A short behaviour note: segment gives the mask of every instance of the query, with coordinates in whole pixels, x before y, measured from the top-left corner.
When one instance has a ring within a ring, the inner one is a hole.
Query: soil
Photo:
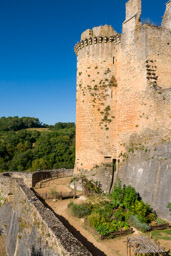
[[[85,238],[97,248],[102,252],[104,252],[104,254],[98,254],[96,255],[117,256],[122,256],[127,255],[126,248],[126,236],[124,237],[119,237],[114,239],[102,240],[101,240],[88,230],[87,229],[84,225],[84,219],[79,219],[71,215],[69,208],[68,210],[68,205],[71,200],[72,199],[67,199],[65,200],[46,200],[46,202],[58,215],[63,217],[68,221],[70,225],[76,229]],[[36,190],[39,194],[48,192],[53,188],[54,188],[59,192],[67,192],[71,191],[69,184],[70,178],[61,178],[59,179],[53,180],[47,182],[46,187],[42,188]],[[161,240],[159,240],[161,246],[163,246],[169,250],[170,248],[171,250],[171,241]],[[73,199],[75,203],[79,203],[86,199],[83,197],[81,197],[76,199]],[[133,236],[142,235],[142,233],[136,230],[134,234],[128,236]]]
[[[70,201],[70,199],[65,199],[67,200],[60,200],[56,202],[53,202],[53,200],[48,200],[46,201],[47,203],[57,214],[62,216],[69,221],[70,224],[76,229],[85,237],[96,247],[103,252],[108,256],[121,256],[126,255],[126,243],[123,241],[126,241],[126,237],[121,237],[113,239],[103,240],[98,239],[95,235],[89,232],[84,225],[84,219],[79,219],[75,217],[72,216],[67,206]],[[79,203],[81,199],[76,199],[73,201]]]
[[[5,240],[5,236],[0,236],[0,256],[6,256],[6,247]]]

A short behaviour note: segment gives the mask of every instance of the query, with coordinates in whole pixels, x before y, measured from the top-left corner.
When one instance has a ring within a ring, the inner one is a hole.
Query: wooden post
[[[74,180],[74,200],[76,197],[76,184]]]
[[[129,256],[128,253],[128,236],[127,239],[127,256]]]
[[[129,255],[131,256],[131,246],[130,244],[129,251]]]

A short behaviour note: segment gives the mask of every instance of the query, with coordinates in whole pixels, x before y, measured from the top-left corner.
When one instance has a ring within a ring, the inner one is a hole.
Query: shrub
[[[149,231],[150,229],[149,225],[140,221],[137,215],[133,215],[131,216],[130,216],[128,220],[129,220],[130,225],[134,226],[134,227],[143,232]]]
[[[123,206],[124,193],[124,189],[122,187],[120,179],[118,179],[116,185],[115,183],[113,191],[111,195],[109,195],[109,197],[112,201],[114,209],[115,208],[117,208],[119,206]]]
[[[118,221],[125,221],[125,213],[123,209],[124,208],[119,207],[118,209],[115,209],[114,214],[114,218]]]
[[[131,206],[131,208],[132,212],[136,215],[138,215],[139,220],[142,222],[148,222],[148,218],[147,217],[152,211],[149,205],[144,203],[142,200],[138,201],[139,200],[136,200],[134,205]]]
[[[160,218],[157,218],[156,221],[157,225],[161,225],[167,223],[165,221]]]
[[[169,209],[170,213],[171,216],[171,202],[169,202],[167,208]]]
[[[102,222],[96,227],[97,232],[101,235],[105,236],[110,234],[116,231],[118,231],[122,229],[123,227],[126,231],[129,227],[129,224],[122,221],[113,220],[110,222],[104,222],[100,221]]]
[[[106,221],[107,221],[111,218],[113,214],[113,209],[112,207],[109,203],[104,206],[94,205],[93,208],[93,212],[98,213],[101,217],[102,218]]]
[[[101,223],[96,229],[99,234],[103,236],[109,235],[111,232],[110,227],[110,223],[109,223],[103,222],[105,223]]]
[[[75,204],[72,202],[70,202],[68,206],[71,210],[72,214],[76,217],[81,218],[83,217],[91,214],[92,207],[93,206],[87,203],[79,204]]]
[[[92,214],[88,216],[87,219],[88,223],[91,227],[96,228],[99,226],[101,219],[100,215],[98,214],[100,213],[92,212],[94,213],[90,213]]]
[[[51,196],[54,198],[58,198],[58,193],[55,188],[52,188],[50,192]]]
[[[84,176],[81,177],[82,182],[85,192],[86,195],[97,194],[102,194],[102,190],[99,182],[97,181],[89,180]]]
[[[125,208],[130,209],[131,207],[131,205],[133,205],[139,197],[135,189],[129,185],[130,186],[126,186],[125,189],[123,204],[124,204]]]
[[[156,213],[154,211],[153,213],[149,213],[147,217],[146,218],[148,223],[149,221],[149,223],[156,220]]]

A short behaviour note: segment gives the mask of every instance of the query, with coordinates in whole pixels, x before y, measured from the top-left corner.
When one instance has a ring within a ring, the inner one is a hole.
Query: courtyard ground
[[[101,240],[89,231],[84,225],[84,219],[79,219],[73,216],[68,208],[68,203],[72,200],[77,203],[82,202],[83,199],[84,201],[84,197],[81,197],[76,199],[54,200],[46,200],[46,203],[53,209],[55,213],[62,217],[69,222],[69,224],[77,230],[84,237],[97,248],[101,251],[105,253],[100,255],[113,256],[122,256],[126,255],[126,237],[119,237],[114,239],[102,240]],[[45,182],[43,188],[36,189],[36,190],[40,195],[47,192],[48,193],[54,189],[58,192],[70,192],[71,190],[69,186],[69,184],[70,178],[61,178],[56,180],[48,181],[46,185]],[[171,230],[170,230],[166,233],[165,233],[161,231],[156,231],[152,233],[152,235],[155,239],[159,241],[161,246],[164,246],[167,250],[171,249]],[[135,232],[135,233],[130,236],[142,235],[142,233],[140,232]],[[148,234],[145,235],[149,235],[149,232]]]

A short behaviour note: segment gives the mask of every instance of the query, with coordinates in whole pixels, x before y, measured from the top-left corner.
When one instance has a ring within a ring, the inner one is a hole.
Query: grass
[[[37,131],[42,132],[46,131],[50,131],[50,129],[48,128],[28,128],[25,130],[34,131],[34,130]]]
[[[122,256],[122,254],[120,254],[119,250],[116,250],[115,252],[117,256]]]
[[[166,229],[168,230],[158,230],[151,232],[152,236],[153,239],[156,240],[171,240],[171,229]]]

